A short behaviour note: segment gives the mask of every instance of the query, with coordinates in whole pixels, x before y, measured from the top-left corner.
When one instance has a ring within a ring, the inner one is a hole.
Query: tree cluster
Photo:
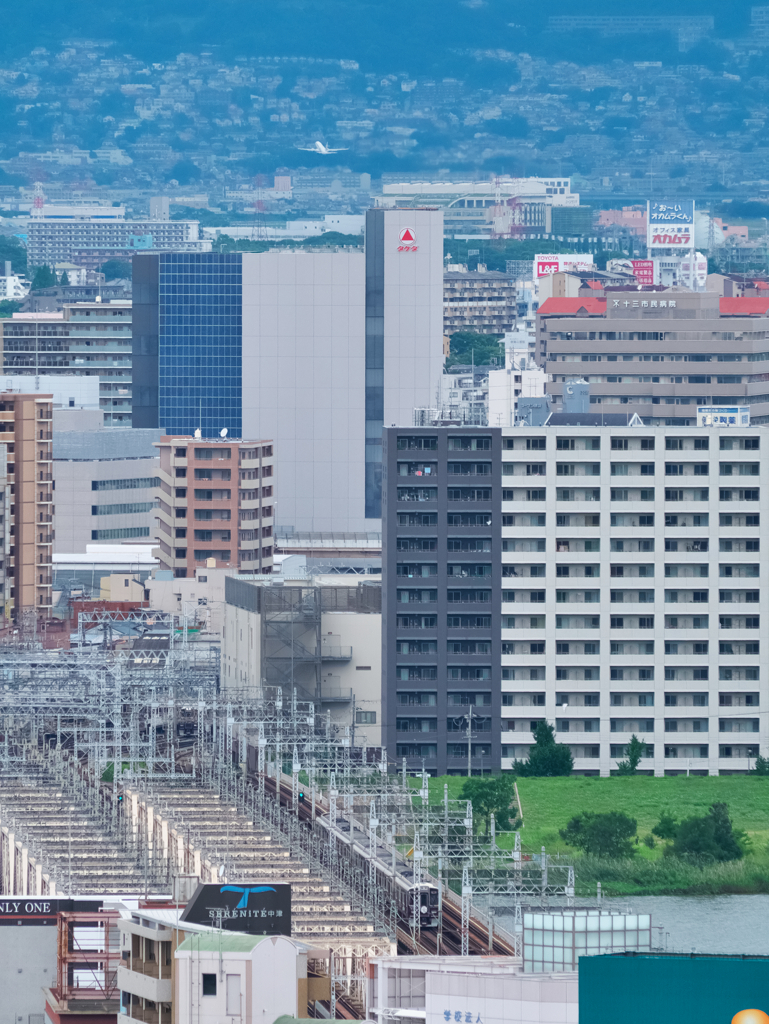
[[[664,853],[699,862],[728,861],[742,858],[749,845],[749,839],[742,830],[735,829],[729,816],[727,803],[717,802],[711,805],[706,815],[699,817],[695,816],[684,819],[679,823],[669,812],[664,811],[651,833],[660,839],[669,842]]]
[[[55,272],[49,266],[43,265],[35,269],[31,284],[32,291],[53,287],[58,284]]]
[[[0,300],[0,318],[10,318],[13,314],[21,309],[22,302],[14,300],[9,300]]]
[[[502,831],[510,831],[518,827],[519,821],[516,813],[514,777],[508,774],[493,776],[483,776],[471,777],[464,783],[460,796],[462,800],[470,800],[472,804],[474,823],[482,827],[484,836],[489,834],[491,814],[495,816],[495,829]]]
[[[458,331],[450,336],[450,354],[447,361],[447,367],[458,365],[467,365],[486,366],[494,364],[500,366],[504,366],[504,350],[501,344],[501,335],[483,334],[470,331]]]
[[[126,279],[130,280],[132,277],[132,265],[130,261],[124,261],[116,259],[106,261],[100,268],[105,277],[105,281],[121,279]]]
[[[10,235],[0,235],[0,267],[6,261],[10,261],[12,265],[12,271],[16,274],[25,274],[27,270],[27,261],[26,250],[17,237]]]
[[[617,775],[633,775],[637,773],[638,765],[642,757],[646,756],[646,744],[640,740],[634,733],[627,745],[626,752],[626,759],[618,762],[617,769]]]
[[[643,838],[646,845],[654,846],[654,837],[666,843],[665,855],[678,857],[698,863],[736,860],[742,857],[750,843],[743,832],[734,828],[725,803],[718,802],[711,805],[706,815],[699,817],[694,816],[678,822],[670,812],[663,812],[651,835]],[[637,820],[622,812],[614,811],[599,813],[583,811],[573,817],[559,833],[563,841],[586,854],[607,858],[628,858],[633,857],[637,843]]]
[[[573,757],[568,746],[556,742],[554,726],[543,720],[538,722],[534,731],[535,743],[530,749],[528,761],[515,760],[512,767],[515,774],[524,777],[567,776],[571,774],[573,767]]]
[[[637,821],[622,812],[615,811],[600,813],[584,811],[570,819],[565,829],[558,830],[563,841],[587,854],[607,858],[628,858],[634,855],[634,842],[637,831]]]

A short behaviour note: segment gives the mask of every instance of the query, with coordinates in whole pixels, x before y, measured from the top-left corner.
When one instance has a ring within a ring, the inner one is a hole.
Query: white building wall
[[[95,410],[99,410],[99,376],[87,376],[74,374],[43,374],[39,375],[6,373],[0,376],[0,384],[4,390],[28,394],[32,393],[51,394],[54,407],[79,409],[86,407]]]
[[[12,274],[10,275],[0,276],[0,299],[17,300],[23,299],[28,293],[30,289],[30,283],[20,276]]]
[[[280,454],[280,491],[276,505],[276,520],[280,525],[308,531],[334,530],[355,532],[365,530],[364,503],[365,309],[365,259],[362,252],[318,253],[287,253],[242,254],[243,285],[243,437],[272,437]]]
[[[222,632],[221,665],[221,684],[223,688],[258,687],[261,683],[261,616],[256,612],[251,612],[233,605],[225,604]]]
[[[193,950],[176,950],[176,973],[174,989],[174,1012],[176,1021],[200,1024],[221,1024],[225,1021],[272,1022],[284,1015],[297,1017],[298,977],[306,974],[306,960],[289,939],[281,936],[264,938],[250,953],[234,952],[224,949],[223,953]],[[215,974],[217,979],[217,995],[202,995],[202,974]],[[239,978],[240,1005],[239,1012],[233,1014],[235,1007],[228,1004],[227,990],[233,991],[238,985],[233,986],[230,978]],[[195,936],[187,940],[194,944]]]
[[[101,490],[92,490],[92,481],[102,481],[156,478],[159,473],[159,457],[103,460],[70,460],[54,459],[53,470],[55,489],[55,529],[54,552],[59,553],[85,553],[88,544],[97,543],[117,544],[128,541],[150,544],[156,536],[155,487],[118,488]],[[128,534],[104,536],[107,531],[124,531],[128,529],[147,531],[140,535]],[[92,514],[94,508],[115,507],[114,514]],[[130,511],[137,506],[151,506],[140,512]],[[92,538],[92,531],[98,531],[100,536]]]
[[[537,367],[522,370],[514,364],[506,369],[489,371],[488,384],[488,425],[495,427],[515,426],[519,397],[541,397],[545,394],[548,375]]]
[[[557,739],[573,748],[576,771],[609,775],[620,758],[611,749],[626,744],[633,732],[654,748],[654,756],[641,760],[640,769],[656,774],[747,772],[752,760],[747,748],[768,751],[769,645],[764,639],[769,613],[769,547],[764,540],[765,520],[746,522],[745,516],[765,517],[769,472],[769,443],[763,428],[722,429],[657,427],[612,428],[552,427],[503,430],[502,768],[511,768],[513,758],[526,758],[532,741],[531,722],[543,718],[557,725]],[[759,450],[720,450],[720,440],[734,444],[741,438],[758,439]],[[745,603],[748,591],[759,600]],[[681,441],[684,450],[667,448]]]
[[[382,619],[380,614],[361,614],[353,612],[324,612],[321,619],[323,639],[330,641],[329,646],[352,647],[352,660],[333,662],[324,661],[321,676],[331,677],[334,686],[338,685],[341,690],[351,690],[357,717],[357,712],[374,713],[375,723],[355,721],[355,745],[377,746],[381,744],[382,709],[381,630]],[[349,719],[349,707],[345,704],[331,707],[332,719]]]
[[[457,956],[416,956],[407,958],[379,957],[373,959],[373,975],[370,991],[370,1016],[381,1021],[403,1018],[411,1020],[422,1019],[428,1024],[578,1024],[578,975],[575,971],[534,974],[524,974],[521,960],[509,957],[461,958]]]
[[[426,1024],[447,1024],[446,1012],[451,1014],[450,1021],[465,1024],[578,1024],[578,973],[488,977],[455,973],[443,975],[428,971],[426,979]]]
[[[374,713],[375,721],[371,723],[360,721],[355,724],[355,745],[379,746],[381,742],[382,714],[381,614],[348,612],[322,612],[321,633],[329,648],[352,648],[352,658],[348,660],[324,660],[322,664],[323,692],[351,690],[356,710]],[[261,681],[261,615],[225,603],[221,655],[222,688],[258,687]],[[332,722],[343,726],[350,725],[351,706],[349,700],[323,704],[323,710],[330,709]]]
[[[365,518],[365,443],[366,350],[365,335],[366,276],[363,251],[327,253],[293,252],[243,254],[242,427],[244,437],[272,437],[281,454],[281,484],[276,509],[276,524],[298,530],[360,532],[380,529],[380,520]],[[432,384],[440,374],[443,358],[443,263],[442,214],[438,211],[394,210],[385,212],[384,271],[384,369],[368,372],[384,383],[384,423],[410,424],[414,408],[432,404]],[[398,235],[408,226],[417,237],[416,251],[402,245]]]
[[[21,926],[9,927],[0,927],[0,954],[3,966],[3,1000],[6,1007],[4,1014],[6,1020],[27,1022],[44,1017],[46,1007],[45,988],[55,986],[57,974],[57,929],[53,927],[40,927],[37,922],[24,921]]]
[[[414,408],[433,406],[434,401],[434,384],[440,377],[444,360],[443,351],[443,213],[435,210],[394,209],[385,212],[384,259],[384,425],[411,425]],[[409,227],[415,235],[417,251],[401,251],[400,233]]]
[[[207,568],[195,567],[195,578],[150,578],[145,582],[151,608],[181,616],[187,613],[188,626],[197,626],[207,632],[221,635],[224,619],[224,589],[226,576],[237,575],[238,569]]]

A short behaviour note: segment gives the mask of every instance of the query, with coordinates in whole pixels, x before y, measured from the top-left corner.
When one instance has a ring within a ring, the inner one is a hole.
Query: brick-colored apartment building
[[[235,568],[243,572],[262,574],[271,573],[273,561],[274,471],[273,441],[245,441],[228,438],[213,440],[185,436],[164,436],[156,443],[160,456],[160,482],[157,514],[159,547],[154,550],[162,569],[172,570],[175,577],[194,577],[196,567]]]
[[[8,548],[5,554],[5,571],[10,583],[3,611],[6,620],[21,624],[24,613],[31,613],[33,620],[50,618],[52,599],[53,490],[52,485],[52,394],[24,394],[5,390],[0,393],[0,444],[5,447],[8,488]]]

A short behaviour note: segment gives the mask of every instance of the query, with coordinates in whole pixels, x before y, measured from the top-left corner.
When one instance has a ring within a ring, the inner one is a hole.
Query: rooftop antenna
[[[43,216],[44,199],[43,184],[39,181],[34,183],[33,201],[32,208],[32,216],[39,218]]]
[[[220,432],[220,437],[225,438],[227,437],[228,432],[228,428],[224,427]]]

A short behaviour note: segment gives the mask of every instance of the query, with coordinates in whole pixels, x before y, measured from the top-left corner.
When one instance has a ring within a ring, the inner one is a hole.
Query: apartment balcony
[[[154,510],[154,518],[168,528],[167,533],[176,525],[187,526],[187,516],[177,519],[173,514],[173,508],[170,513],[159,507]]]
[[[69,321],[69,332],[68,336],[71,346],[77,345],[81,351],[97,351],[107,346],[118,346],[125,342],[131,342],[132,333],[130,324],[113,325],[111,320],[91,322],[93,318],[89,317],[89,327],[80,327],[76,321]]]
[[[597,744],[586,744],[577,745],[573,744],[569,744],[575,763],[576,768],[583,766],[579,763],[583,761],[588,762],[588,766],[593,767],[590,763],[597,761],[600,757],[600,746]]]
[[[352,699],[352,688],[341,686],[341,681],[339,676],[326,676],[321,678],[320,693],[320,701],[326,703],[337,703],[350,702]]]
[[[352,646],[333,646],[322,644],[321,649],[321,657],[322,661],[350,661],[352,657]]]
[[[157,981],[164,983],[170,987],[171,983],[171,964],[165,964],[162,969],[158,961],[145,961],[138,956],[133,956],[130,962],[122,964],[119,969],[122,981],[126,983],[124,987],[129,990],[134,991],[131,987],[131,981],[140,983],[145,978],[153,978]],[[170,993],[168,999],[159,995],[157,1001],[167,1002],[171,997]]]
[[[159,1014],[157,1009],[144,1009],[139,1005],[130,1007],[130,1013],[118,1014],[119,1020],[125,1020],[142,1022],[142,1024],[159,1024]],[[170,1021],[170,1014],[166,1014],[164,1020],[164,1024],[166,1020]]]
[[[164,965],[161,969],[156,961],[144,961],[134,956],[129,964],[121,964],[118,968],[118,983],[122,991],[131,993],[136,996],[158,1003],[171,1001],[173,997],[172,993],[171,964]],[[154,1012],[157,1020],[157,1011],[143,1011],[139,1005],[133,1005],[130,1011],[132,1018],[148,1020],[146,1017],[136,1017],[136,1013]]]
[[[263,541],[271,543],[272,538],[262,538],[264,539],[258,538],[247,539],[240,539],[238,543],[239,549],[245,551],[249,551],[258,550]]]

